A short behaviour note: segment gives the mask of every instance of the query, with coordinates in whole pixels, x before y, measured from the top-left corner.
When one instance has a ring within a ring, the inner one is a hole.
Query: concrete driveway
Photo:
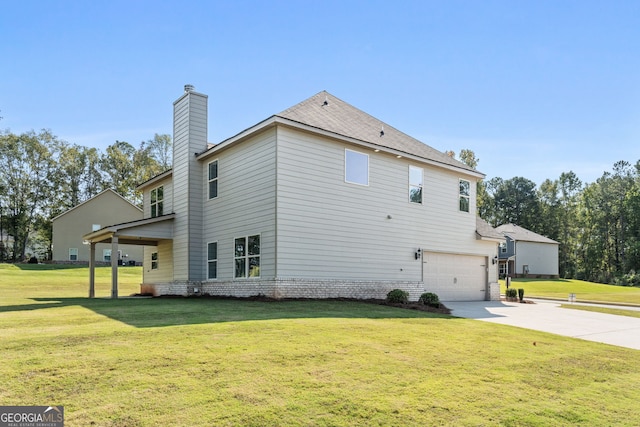
[[[640,318],[561,308],[561,302],[540,300],[535,300],[535,304],[522,304],[518,303],[490,301],[478,302],[443,302],[451,309],[454,316],[468,318],[531,329],[576,338],[640,350]],[[624,309],[640,310],[640,308],[635,308],[616,306],[606,306]]]

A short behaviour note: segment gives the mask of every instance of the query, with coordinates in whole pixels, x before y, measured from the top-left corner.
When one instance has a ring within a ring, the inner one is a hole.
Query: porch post
[[[95,243],[91,242],[90,244],[89,265],[89,298],[94,298],[95,296]]]
[[[111,256],[112,278],[112,282],[111,299],[118,299],[118,236],[114,235],[112,236],[111,251]]]

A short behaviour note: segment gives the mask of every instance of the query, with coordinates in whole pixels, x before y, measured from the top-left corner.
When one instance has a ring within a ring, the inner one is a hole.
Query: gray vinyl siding
[[[174,103],[174,128],[173,189],[173,209],[175,213],[173,255],[175,261],[174,268],[174,280],[199,280],[203,279],[202,262],[203,257],[202,244],[203,217],[202,212],[202,164],[195,159],[195,154],[205,151],[207,146],[207,97],[196,93],[188,93]]]
[[[202,161],[203,165],[201,179],[203,186],[202,196],[204,200],[204,237],[201,241],[201,250],[205,255],[201,264],[202,273],[206,278],[206,242],[218,242],[218,280],[234,279],[234,239],[259,234],[261,238],[261,258],[260,279],[275,278],[275,195],[276,191],[275,168],[276,151],[275,146],[275,129],[270,129],[238,145]],[[208,200],[208,176],[207,163],[218,159],[218,198]],[[243,280],[256,280],[251,278]]]
[[[421,280],[421,262],[415,260],[414,253],[417,248],[457,253],[486,253],[486,246],[475,244],[475,178],[386,154],[347,145],[302,132],[280,127],[278,131],[278,194],[277,198],[278,262],[278,277],[368,280]],[[369,155],[369,186],[344,183],[344,152],[346,147]],[[408,169],[410,164],[424,168],[423,205],[408,202]],[[470,212],[459,212],[459,178],[471,181]]]

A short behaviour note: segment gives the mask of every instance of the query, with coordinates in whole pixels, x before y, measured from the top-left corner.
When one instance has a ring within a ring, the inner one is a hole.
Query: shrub
[[[518,292],[518,297],[521,303],[523,301],[524,297],[524,289],[522,288],[520,288],[516,291]]]
[[[408,292],[398,289],[394,289],[387,294],[387,302],[392,303],[400,303],[404,304],[408,302],[408,296],[409,296]]]
[[[423,304],[434,307],[439,307],[440,304],[439,297],[434,293],[427,292],[420,295],[419,302]]]
[[[506,290],[505,295],[508,298],[515,298],[518,296],[518,292],[515,288],[511,287]]]

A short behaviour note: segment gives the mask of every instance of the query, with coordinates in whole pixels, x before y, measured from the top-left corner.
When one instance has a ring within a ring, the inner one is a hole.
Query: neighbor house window
[[[413,203],[417,203],[421,204],[423,200],[423,170],[424,169],[412,166],[409,166],[409,201]]]
[[[151,269],[153,270],[157,270],[158,268],[158,252],[152,252],[151,257]]]
[[[470,200],[469,201],[470,195],[470,181],[459,179],[459,210],[465,212],[469,212]]]
[[[499,245],[501,253],[505,253],[507,252],[507,248],[506,243],[502,242],[504,243],[500,243]]]
[[[213,243],[208,243],[207,247],[208,259],[208,276],[207,274],[208,279],[217,279],[217,242],[211,242]]]
[[[218,160],[208,163],[208,199],[215,199],[218,195]]]
[[[369,155],[347,149],[345,149],[345,181],[351,183],[362,185],[368,185],[369,171]]]
[[[72,261],[77,261],[78,259],[78,248],[69,248],[69,260]]]
[[[152,218],[164,215],[163,214],[163,185],[158,187],[151,190],[151,199],[150,203],[151,211],[151,216]]]
[[[235,268],[235,272],[234,276],[237,278],[248,277],[260,277],[260,235],[254,235],[235,239],[234,252]]]
[[[110,249],[104,249],[103,252],[103,261],[108,262],[112,261],[111,260],[112,250]],[[119,249],[118,254],[118,259],[121,259],[122,257],[122,253]]]

